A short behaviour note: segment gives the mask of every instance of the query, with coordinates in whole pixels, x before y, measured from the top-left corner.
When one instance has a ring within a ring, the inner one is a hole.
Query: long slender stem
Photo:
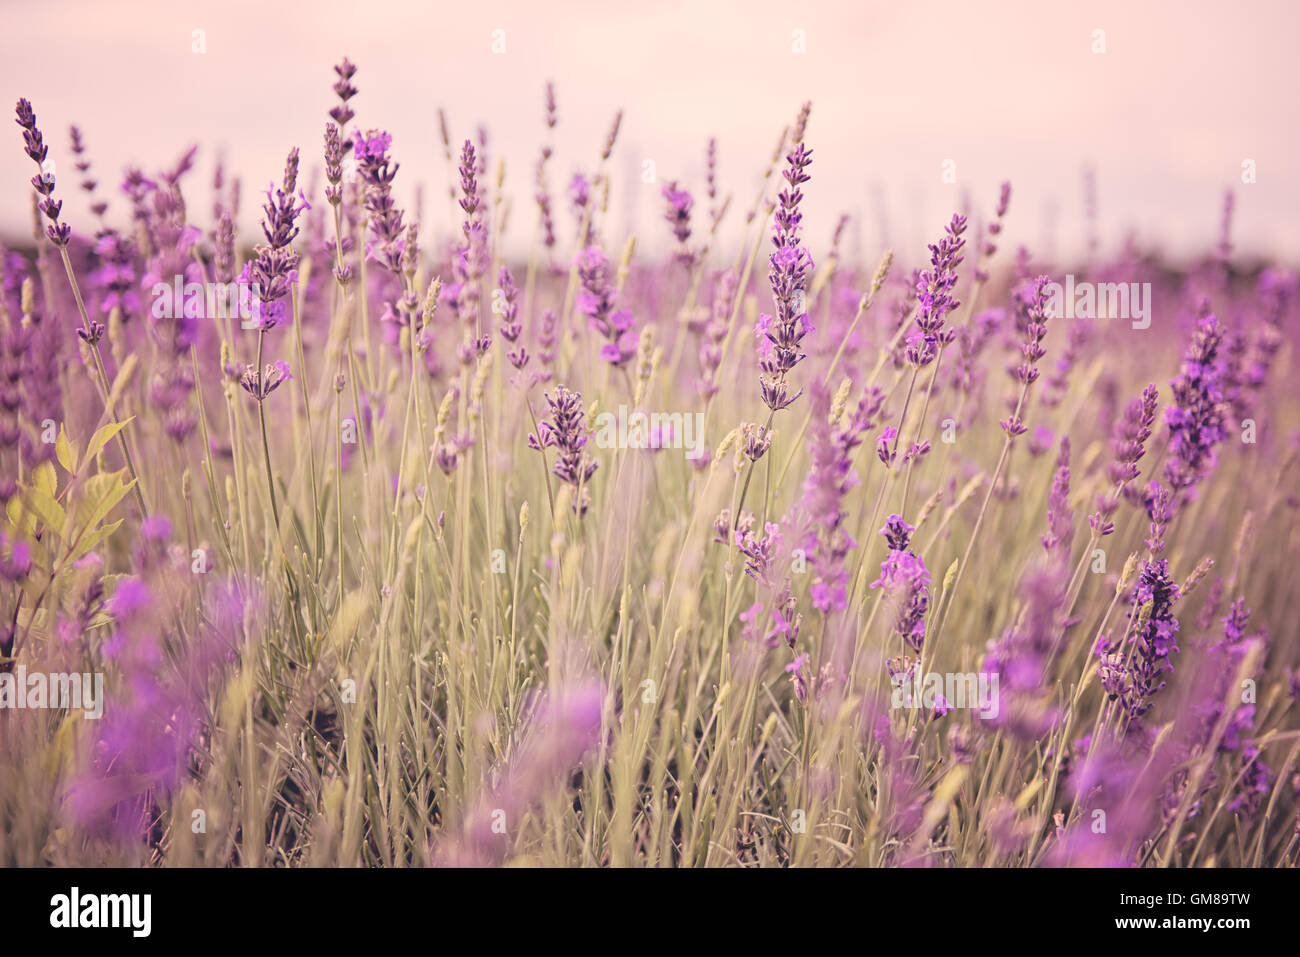
[[[97,341],[92,336],[90,323],[66,246],[59,246],[60,252],[65,271],[74,296],[89,346],[93,355],[94,363],[106,409],[115,425],[119,426],[116,437],[118,444],[134,482],[133,489],[142,518],[147,517],[149,513],[142,489],[139,474],[137,470],[119,418],[112,402],[111,389]]]

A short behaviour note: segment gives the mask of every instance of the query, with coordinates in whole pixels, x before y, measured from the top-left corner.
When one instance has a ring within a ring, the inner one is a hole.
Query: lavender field
[[[809,214],[823,159],[817,102],[770,104],[771,150],[748,156],[729,150],[726,120],[696,150],[700,176],[632,164],[658,212],[626,229],[625,114],[612,112],[597,140],[566,134],[567,115],[595,108],[588,91],[550,85],[524,92],[534,161],[522,170],[495,157],[491,128],[459,127],[431,105],[439,150],[426,156],[375,124],[365,84],[387,65],[320,58],[319,130],[253,168],[197,172],[206,144],[121,170],[104,167],[77,121],[20,98],[1,147],[25,159],[32,215],[0,260],[0,864],[11,866],[1293,867],[1300,856],[1300,643],[1294,582],[1300,502],[1296,263],[1235,252],[1234,189],[1198,196],[1195,218],[1218,223],[1219,241],[1178,259],[1134,240],[1112,248],[1090,234],[1079,256],[1005,241],[1018,212],[1016,183],[972,191],[921,229],[929,243],[889,248],[853,235],[857,208],[826,220]],[[559,142],[579,158],[576,171],[555,158]]]

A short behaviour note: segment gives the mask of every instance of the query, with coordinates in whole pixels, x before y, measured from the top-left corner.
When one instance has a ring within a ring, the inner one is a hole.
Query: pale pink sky
[[[967,191],[981,211],[990,208],[1003,177],[1016,188],[1005,244],[1068,252],[1082,245],[1082,169],[1096,167],[1103,241],[1114,246],[1127,228],[1180,252],[1215,241],[1224,188],[1236,189],[1236,247],[1294,261],[1300,257],[1300,186],[1296,178],[1299,5],[1281,0],[1211,2],[767,2],[588,2],[584,0],[397,3],[261,0],[92,2],[0,0],[0,73],[8,108],[19,95],[32,99],[55,161],[69,222],[88,232],[90,217],[75,186],[66,127],[80,124],[101,182],[116,186],[128,161],[152,171],[169,164],[192,142],[203,148],[186,193],[200,224],[208,225],[212,160],[219,149],[245,181],[244,224],[253,229],[255,192],[280,175],[288,148],[301,147],[306,167],[318,163],[335,62],[346,53],[359,67],[356,123],[393,132],[399,198],[412,203],[416,181],[426,183],[425,218],[439,231],[450,227],[435,110],[446,107],[457,140],[488,124],[490,156],[507,162],[507,191],[515,198],[511,241],[525,243],[532,227],[532,171],[542,133],[542,85],[556,81],[560,119],[551,177],[556,192],[578,166],[590,169],[614,111],[626,110],[614,168],[612,243],[634,225],[644,246],[663,246],[658,187],[640,183],[641,161],[654,159],[660,179],[677,178],[702,197],[705,143],[718,136],[721,186],[746,207],[777,136],[805,98],[815,103],[806,141],[816,154],[807,193],[809,244],[823,249],[841,211],[855,214],[857,247],[872,263],[886,241],[914,261]],[[31,167],[14,126],[0,140],[0,235],[12,237],[28,230]],[[1241,162],[1256,160],[1258,183],[1241,184]],[[956,161],[957,185],[940,182],[944,159]],[[1106,53],[1091,53],[1093,29],[1105,30]],[[792,53],[794,30],[805,30],[807,54]],[[194,29],[205,30],[206,53],[191,52]],[[494,29],[505,30],[506,53],[491,52]],[[125,203],[115,194],[110,215],[121,221]],[[633,200],[636,223],[621,212]]]

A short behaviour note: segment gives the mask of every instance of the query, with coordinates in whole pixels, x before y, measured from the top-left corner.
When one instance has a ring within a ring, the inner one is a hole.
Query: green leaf
[[[69,561],[74,562],[83,557],[113,534],[124,520],[120,519],[94,531],[87,533],[81,540],[69,556]]]
[[[59,463],[68,473],[75,473],[78,458],[78,454],[75,446],[68,437],[64,426],[61,422],[59,432],[56,442],[56,455]]]
[[[134,416],[119,423],[110,423],[99,429],[92,437],[87,448],[86,455],[87,460],[93,459],[123,428],[132,421]]]
[[[100,473],[90,478],[85,482],[82,497],[75,510],[74,523],[76,531],[92,531],[126,495],[134,484],[134,480],[128,484],[123,482],[124,470],[112,473]],[[69,541],[74,537],[70,530]]]
[[[44,491],[53,499],[57,489],[57,476],[53,464],[47,461],[33,470],[33,487]]]
[[[30,549],[33,569],[28,576],[34,576],[38,571],[48,577],[53,574],[53,564],[46,543],[42,541],[32,541],[30,545]]]
[[[63,535],[66,522],[66,514],[64,509],[44,487],[39,485],[29,490],[26,497],[28,507],[46,527],[47,530],[57,535]]]
[[[21,496],[12,496],[6,506],[6,515],[12,528],[25,538],[29,540],[33,539],[37,520],[35,515],[27,508]]]

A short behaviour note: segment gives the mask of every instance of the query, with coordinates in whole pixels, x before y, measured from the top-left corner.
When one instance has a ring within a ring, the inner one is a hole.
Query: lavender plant
[[[601,142],[581,144],[566,204],[552,190],[558,122],[555,86],[546,84],[538,159],[517,191],[483,129],[462,130],[439,110],[442,161],[431,171],[383,130],[346,57],[335,68],[322,151],[264,157],[261,235],[240,230],[239,181],[222,165],[209,196],[195,197],[194,153],[126,172],[115,195],[80,126],[70,146],[91,217],[74,213],[30,101],[15,108],[38,230],[0,256],[0,863],[11,865],[1075,866],[1294,866],[1300,853],[1295,563],[1297,281],[1285,263],[1235,263],[1228,238],[1191,264],[1132,248],[1059,263],[1035,249],[1000,264],[1012,185],[977,194],[928,249],[876,249],[852,239],[857,210],[812,223],[803,198],[813,159],[806,103],[769,158],[726,154],[727,130],[703,143],[703,183],[666,177],[646,227],[620,217],[619,111]],[[1148,329],[1058,313],[1051,284],[1068,273],[1140,278],[1160,307]],[[82,674],[103,678],[102,715],[62,693]],[[252,292],[248,317],[211,308],[232,286]],[[426,182],[445,192],[432,211],[400,198]],[[160,297],[175,287],[199,292],[168,313]],[[759,193],[744,214],[730,197],[753,180]],[[831,238],[815,263],[809,236]]]

